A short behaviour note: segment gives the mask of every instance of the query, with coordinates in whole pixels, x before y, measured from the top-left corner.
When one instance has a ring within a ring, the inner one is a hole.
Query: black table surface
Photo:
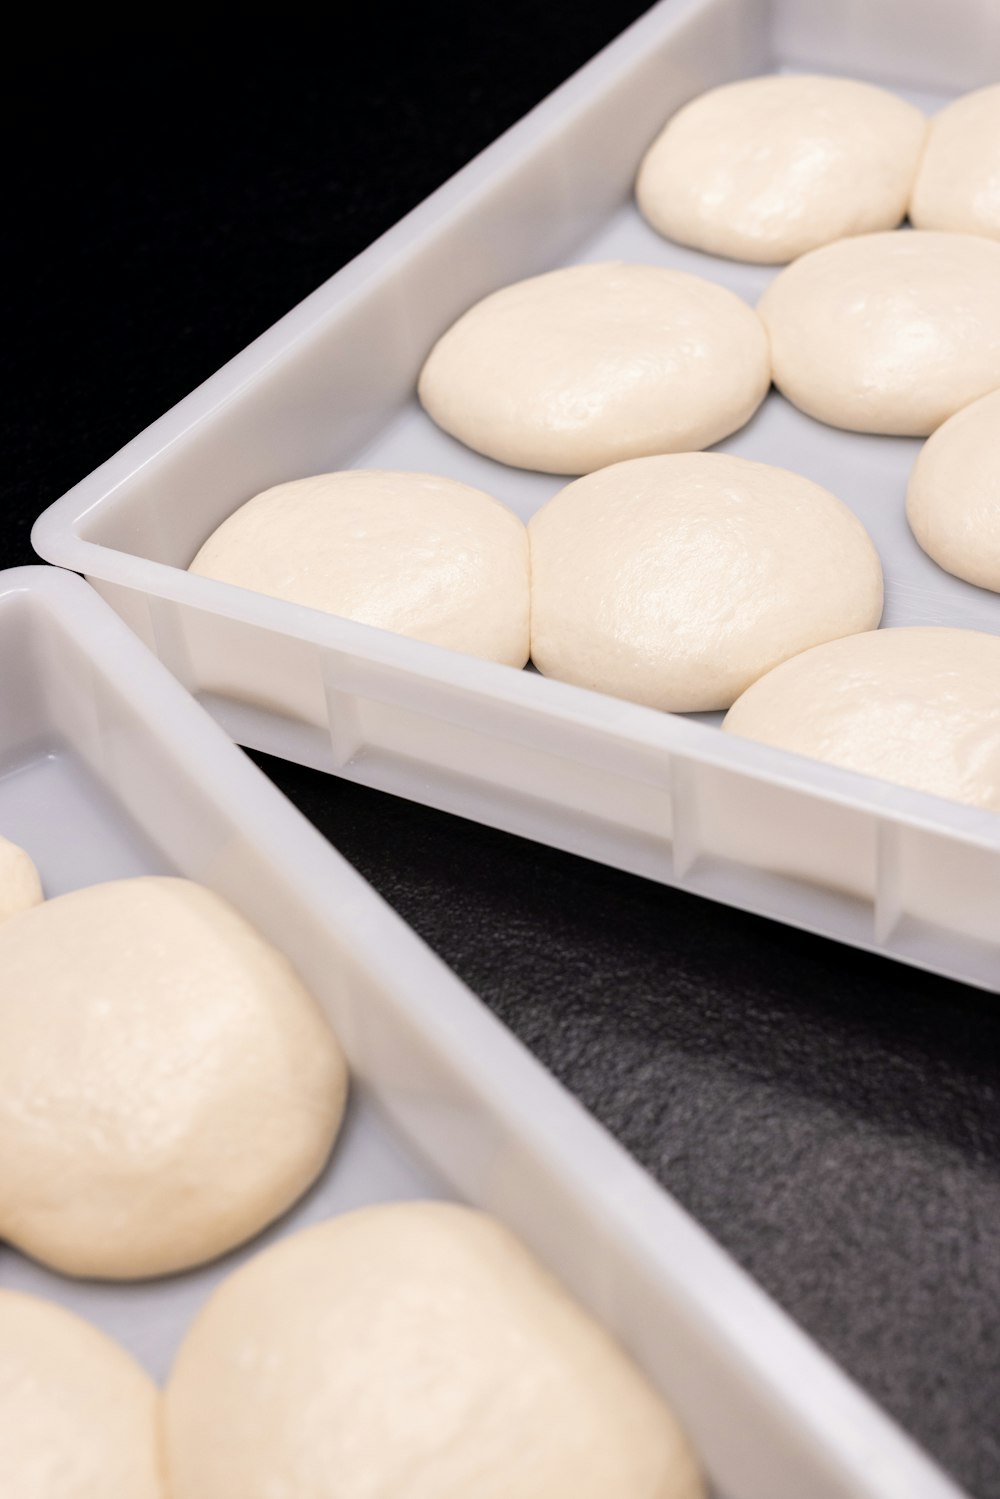
[[[1000,1496],[1000,1012],[989,996],[293,765],[258,757],[270,777],[496,1013],[835,1359],[978,1497]],[[7,59],[8,140],[15,143],[8,185],[9,383],[1,413],[5,460],[0,527],[2,565],[31,561],[27,530],[36,514],[337,269],[623,28],[644,7],[629,0],[506,2],[502,7],[418,8],[401,22],[377,5],[350,11],[351,37],[276,19],[269,30],[214,39],[166,25],[108,58],[94,39],[55,40]]]

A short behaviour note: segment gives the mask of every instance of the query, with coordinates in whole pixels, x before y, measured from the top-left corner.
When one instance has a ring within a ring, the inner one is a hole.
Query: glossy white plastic
[[[30,568],[0,573],[0,829],[32,853],[49,896],[96,881],[148,873],[175,873],[203,882],[228,899],[290,957],[323,1005],[350,1058],[354,1089],[346,1125],[330,1166],[310,1195],[260,1240],[208,1267],[165,1279],[124,1285],[66,1280],[0,1245],[0,1284],[50,1297],[108,1329],[162,1379],[189,1320],[220,1278],[267,1240],[362,1203],[418,1196],[455,1196],[497,1214],[613,1330],[679,1410],[723,1499],[958,1499],[958,1491],[569,1096],[237,749],[83,582],[54,569]]]
[[[432,470],[477,484],[527,517],[562,481],[506,468],[471,453],[436,429],[414,403],[415,376],[435,338],[473,301],[499,285],[562,263],[618,258],[670,265],[716,278],[753,302],[774,273],[667,245],[639,218],[630,194],[642,150],[677,106],[714,83],[775,68],[837,70],[894,86],[929,108],[1000,73],[1000,9],[990,0],[666,0],[368,250],[42,516],[32,536],[42,557],[83,573],[237,741],[979,985],[1000,989],[1000,818],[719,734],[715,723],[665,715],[189,575],[184,569],[208,534],[247,497],[276,482],[348,465]],[[1000,632],[1000,598],[950,577],[921,552],[906,527],[903,495],[916,441],[844,434],[811,421],[773,392],[752,422],[721,448],[804,472],[853,505],[877,544],[887,573],[886,624],[953,624]]]

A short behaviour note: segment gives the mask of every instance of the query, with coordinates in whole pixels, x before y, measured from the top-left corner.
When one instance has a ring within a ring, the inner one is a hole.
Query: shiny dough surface
[[[771,381],[767,339],[755,313],[737,295],[707,280],[661,267],[613,262],[568,267],[508,286],[475,305],[436,343],[420,375],[419,395],[427,411],[442,428],[475,450],[513,466],[557,473],[581,474],[630,457],[708,447],[745,424],[762,400]]]
[[[958,98],[931,120],[928,142],[915,183],[910,209],[910,218],[918,227],[976,233],[1000,239],[1000,83]]]
[[[929,438],[912,469],[907,492],[907,515],[912,531],[923,549],[943,568],[968,582],[1000,592],[1000,389],[956,413]]]
[[[653,226],[670,239],[719,255],[750,262],[781,263],[841,237],[894,228],[904,217],[926,134],[926,119],[920,110],[882,89],[850,79],[803,75],[755,77],[718,87],[686,104],[668,123],[643,160],[635,188],[640,209]]]
[[[925,437],[961,407],[1000,386],[1000,244],[978,236],[915,230],[872,235],[843,240],[808,254],[780,273],[757,305],[770,337],[775,384],[799,409],[831,425],[863,432]]]
[[[722,725],[727,731],[905,786],[1000,812],[1000,636],[968,630],[938,627],[886,628],[819,646],[787,661],[752,686],[733,706]]]
[[[532,658],[544,674],[654,707],[679,712],[726,708],[756,678],[793,653],[834,636],[874,628],[882,612],[882,578],[879,558],[863,526],[839,499],[806,478],[779,468],[723,454],[686,454],[636,460],[610,467],[565,487],[529,523],[533,574]]]
[[[85,1321],[47,1301],[0,1288],[0,1493],[7,1499],[167,1499],[161,1476],[158,1392],[152,1381],[123,1349]]]
[[[165,1393],[166,1452],[172,1499],[269,1499],[277,1493],[323,1499],[690,1499],[704,1495],[693,1455],[672,1413],[608,1334],[577,1305],[501,1224],[466,1207],[430,1202],[379,1206],[350,1213],[284,1240],[247,1263],[222,1284],[196,1319],[180,1350]]]
[[[212,1258],[253,1235],[292,1204],[313,1181],[329,1154],[345,1104],[346,1070],[341,1050],[320,1010],[291,967],[231,906],[207,889],[184,880],[154,876],[93,886],[59,896],[0,925],[0,1235],[43,1262],[72,1275],[127,1278],[171,1272]]]
[[[267,490],[246,502],[214,531],[189,566],[192,572],[470,654],[521,667],[528,660],[528,543],[522,521],[489,495],[463,483],[430,474],[371,470],[348,470],[292,481]]]
[[[0,922],[17,913],[40,903],[43,899],[43,891],[37,869],[27,852],[16,844],[0,836]]]

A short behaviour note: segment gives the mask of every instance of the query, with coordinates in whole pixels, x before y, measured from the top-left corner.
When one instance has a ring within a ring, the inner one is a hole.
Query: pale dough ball
[[[515,467],[578,475],[630,457],[708,447],[745,424],[763,399],[771,380],[767,341],[756,314],[739,298],[719,285],[678,271],[639,264],[599,263],[562,269],[508,286],[475,305],[436,343],[420,375],[419,396],[436,424],[475,450]]]
[[[784,469],[721,454],[686,454],[636,460],[614,466],[570,484],[538,511],[529,525],[533,573],[532,659],[543,674],[661,709],[679,712],[725,708],[754,680],[782,660],[822,640],[875,627],[882,612],[882,578],[879,558],[865,530],[845,505],[817,484]]]
[[[0,1288],[0,1494],[10,1499],[167,1499],[161,1475],[158,1391],[151,1380],[124,1350],[88,1323],[52,1303]]]
[[[771,263],[787,261],[841,237],[892,228],[903,219],[926,135],[926,119],[920,110],[878,87],[848,79],[808,76],[761,76],[721,86],[691,101],[671,119],[641,164],[636,188],[639,207],[651,224],[669,238],[711,253],[745,261]]]
[[[129,1278],[175,1271],[213,1258],[250,1237],[290,1206],[314,1180],[329,1154],[345,1106],[346,1072],[343,1055],[319,1008],[288,962],[224,901],[203,887],[173,878],[141,878],[93,886],[55,898],[0,927],[0,1234],[42,1262],[71,1275]]]
[[[1000,83],[961,97],[931,120],[928,143],[915,183],[910,208],[910,218],[919,228],[951,230],[985,235],[1000,239]]]
[[[181,1346],[165,1395],[166,1454],[172,1499],[267,1499],[278,1493],[321,1499],[701,1499],[703,1492],[692,1453],[671,1411],[607,1334],[582,1310],[499,1223],[467,1208],[437,1203],[407,1203],[355,1211],[287,1239],[235,1272],[210,1299]]]
[[[779,274],[757,305],[770,337],[775,383],[784,395],[806,413],[832,425],[856,431],[924,437],[957,410],[1000,385],[1000,245],[980,237],[917,230],[845,239],[806,255]]]
[[[44,897],[38,872],[31,858],[22,848],[5,838],[0,837],[0,923],[19,912],[41,903]]]
[[[782,664],[748,689],[731,709],[722,726],[730,732],[919,790],[1000,812],[1000,636],[962,629],[927,627],[884,629],[820,645]]]
[[[945,570],[972,583],[1000,592],[1000,389],[954,415],[932,435],[922,449],[910,476],[907,497],[907,515],[912,530],[921,547]]]
[[[529,608],[527,540],[522,520],[487,494],[457,481],[424,473],[348,470],[294,481],[266,490],[243,505],[211,534],[190,565],[190,571],[431,643],[519,667],[527,661]]]

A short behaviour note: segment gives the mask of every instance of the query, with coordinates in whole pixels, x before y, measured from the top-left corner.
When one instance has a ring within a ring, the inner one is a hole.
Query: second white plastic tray
[[[119,876],[172,872],[203,882],[231,901],[290,957],[325,1009],[349,1056],[355,1089],[344,1134],[320,1183],[265,1237],[272,1238],[361,1203],[414,1196],[456,1196],[497,1214],[615,1333],[682,1413],[721,1499],[954,1499],[959,1491],[858,1391],[526,1052],[230,742],[80,579],[40,567],[0,574],[0,831],[22,842],[38,862],[48,894]],[[214,1264],[174,1278],[124,1285],[71,1281],[0,1245],[0,1284],[48,1296],[83,1314],[121,1339],[158,1378],[163,1376],[191,1317],[224,1273],[261,1245],[261,1240]]]

